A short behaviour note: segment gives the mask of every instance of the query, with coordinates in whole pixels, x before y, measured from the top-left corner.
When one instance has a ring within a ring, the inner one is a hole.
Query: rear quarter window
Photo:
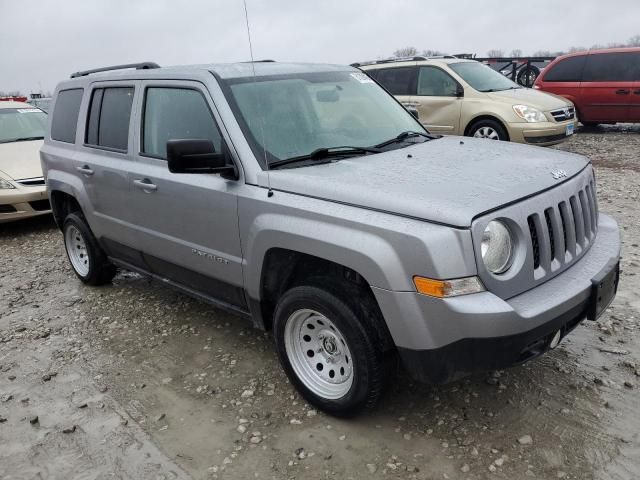
[[[75,143],[77,123],[81,103],[83,94],[83,89],[68,89],[59,92],[55,103],[51,126],[51,139],[69,143]]]
[[[396,67],[398,68],[379,69],[377,74],[374,78],[389,91],[393,95],[416,95],[417,75],[417,69],[414,67]]]

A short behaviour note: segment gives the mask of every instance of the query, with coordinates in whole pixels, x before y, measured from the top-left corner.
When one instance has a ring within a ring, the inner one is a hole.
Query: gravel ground
[[[554,351],[521,367],[471,377],[444,387],[417,386],[401,373],[375,412],[349,421],[338,420],[311,409],[296,393],[281,371],[269,336],[251,328],[249,323],[126,271],[119,274],[111,287],[94,288],[82,286],[69,269],[60,234],[49,217],[0,226],[0,479],[86,479],[335,478],[481,479],[500,478],[632,479],[640,476],[640,406],[636,395],[640,372],[640,268],[640,187],[640,128],[619,126],[582,131],[559,148],[591,156],[597,167],[600,209],[615,216],[623,229],[623,276],[616,301],[598,323],[585,322]]]

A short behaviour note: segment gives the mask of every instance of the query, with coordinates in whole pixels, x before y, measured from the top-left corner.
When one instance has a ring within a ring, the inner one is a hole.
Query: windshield
[[[421,124],[387,93],[362,72],[340,71],[338,72],[302,73],[286,75],[241,78],[226,80],[225,92],[244,133],[263,168],[265,159],[271,164],[282,160],[309,155],[318,149],[341,147],[371,147],[393,138],[406,131],[426,132]]]
[[[25,103],[25,108],[0,108],[0,143],[39,139],[44,138],[47,117],[44,112]]]
[[[502,91],[521,87],[500,73],[483,64],[476,62],[461,62],[449,64],[449,67],[453,70],[469,84],[473,88],[481,92]]]

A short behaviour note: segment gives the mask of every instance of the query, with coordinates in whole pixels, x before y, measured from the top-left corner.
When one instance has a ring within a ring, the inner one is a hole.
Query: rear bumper
[[[433,298],[412,292],[393,292],[372,288],[406,368],[415,379],[432,383],[444,383],[476,371],[503,368],[528,360],[546,351],[552,336],[560,329],[563,337],[587,316],[594,279],[599,278],[603,273],[617,267],[620,253],[620,238],[616,222],[608,216],[600,215],[598,234],[590,249],[576,264],[545,283],[505,301],[489,292],[444,299]]]
[[[577,120],[573,119],[568,121],[561,122],[521,123],[512,123],[507,125],[511,141],[542,146],[547,146],[557,144],[565,141],[572,136],[566,136],[567,125],[573,125],[574,132],[577,126]]]
[[[4,189],[0,190],[0,223],[8,222],[30,217],[51,213],[51,209],[48,198],[45,186],[36,186],[32,187],[22,187],[11,189]]]

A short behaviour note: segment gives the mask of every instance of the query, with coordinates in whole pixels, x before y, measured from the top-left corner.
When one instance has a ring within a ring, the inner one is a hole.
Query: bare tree
[[[640,47],[640,34],[639,34],[630,38],[627,43],[627,46],[632,47]]]
[[[504,57],[504,51],[500,49],[492,49],[487,52],[487,56],[490,57]]]
[[[421,55],[428,57],[440,56],[445,55],[445,53],[438,50],[426,49],[422,51]]]
[[[515,57],[522,57],[522,50],[520,49],[513,49],[510,54],[510,56]]]
[[[396,57],[409,57],[416,56],[417,54],[417,49],[414,47],[409,46],[411,47],[406,47],[400,48],[394,51],[393,55]]]
[[[539,51],[535,51],[533,54],[534,57],[546,57],[553,56],[552,52],[549,50],[537,50]]]

